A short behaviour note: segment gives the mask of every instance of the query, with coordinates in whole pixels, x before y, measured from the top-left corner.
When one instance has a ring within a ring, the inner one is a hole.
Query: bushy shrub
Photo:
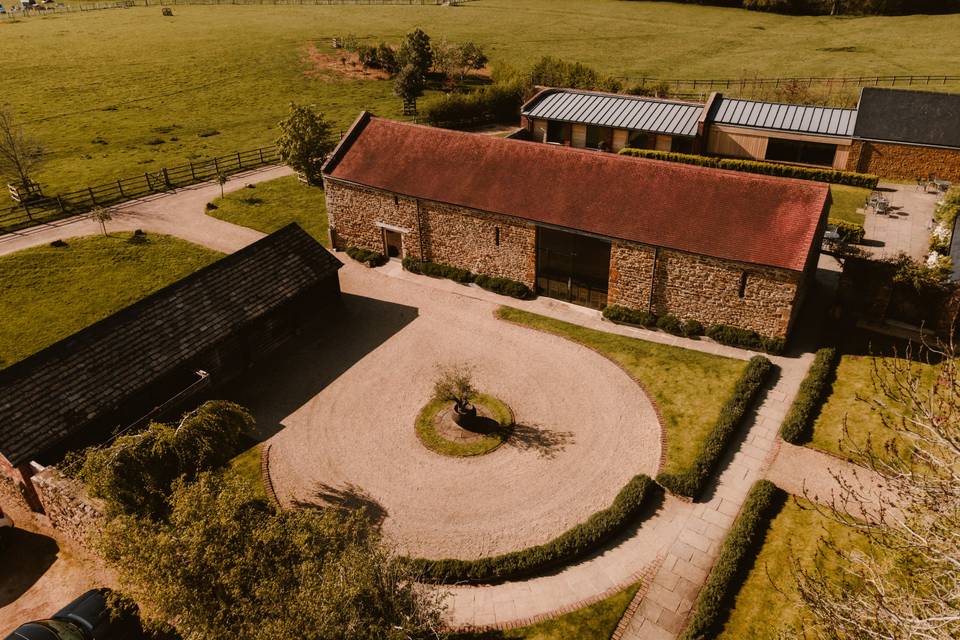
[[[853,244],[861,244],[865,235],[865,230],[863,225],[843,220],[833,219],[829,219],[829,224],[836,226],[841,241]]]
[[[144,431],[118,437],[107,447],[90,449],[82,454],[77,475],[92,495],[105,501],[110,512],[156,517],[164,512],[167,498],[176,479],[193,480],[200,472],[222,467],[237,453],[245,439],[253,430],[254,420],[246,410],[238,405],[223,401],[211,401],[185,416],[177,427],[153,422]]]
[[[356,247],[347,247],[346,252],[348,256],[357,261],[373,267],[380,266],[387,262],[387,257],[378,252]]]
[[[785,347],[785,341],[781,338],[763,336],[755,331],[722,324],[716,324],[706,328],[706,335],[712,339],[722,344],[750,349],[765,351],[774,354],[782,353]]]
[[[470,271],[456,267],[427,261],[421,261],[415,258],[404,258],[402,262],[403,268],[410,272],[434,277],[450,279],[464,284],[473,282],[475,276]]]
[[[419,580],[431,583],[481,583],[520,578],[564,564],[591,552],[618,533],[635,518],[648,498],[655,491],[655,483],[646,475],[637,475],[626,484],[609,507],[594,514],[584,522],[568,530],[552,540],[544,544],[505,554],[472,560],[448,559],[439,560],[419,559],[408,560]]]
[[[683,326],[680,320],[675,316],[667,314],[658,318],[655,325],[660,329],[674,335],[682,335],[683,331]]]
[[[715,425],[702,443],[694,464],[684,471],[677,473],[660,473],[657,477],[657,482],[676,495],[694,498],[702,491],[734,432],[737,428],[757,394],[772,374],[774,367],[768,359],[762,356],[754,356],[749,362],[730,396],[722,408]]]
[[[603,317],[614,322],[637,325],[647,327],[651,327],[656,324],[657,320],[655,315],[647,311],[637,310],[617,305],[609,305],[602,310]]]
[[[628,156],[683,163],[707,167],[774,176],[839,184],[875,189],[879,181],[879,177],[875,175],[843,171],[825,168],[818,168],[781,164],[761,161],[721,158],[644,149],[625,148],[619,153]]]
[[[780,435],[786,441],[793,444],[802,444],[809,441],[813,424],[830,388],[837,365],[838,357],[837,350],[829,347],[818,350],[808,373],[801,384],[797,395],[781,426]]]
[[[499,83],[484,87],[469,93],[450,93],[427,101],[420,109],[425,121],[434,126],[455,127],[497,122],[506,122],[513,123],[518,120],[523,98],[523,89],[519,83]]]
[[[477,275],[474,280],[477,285],[487,290],[503,295],[525,300],[533,298],[533,291],[523,283],[508,278]]]
[[[704,330],[702,323],[694,319],[688,319],[683,324],[683,335],[690,337],[703,336]]]
[[[733,606],[735,598],[753,565],[757,554],[762,546],[770,523],[783,506],[787,498],[786,493],[767,480],[758,480],[750,491],[720,550],[718,557],[694,605],[687,625],[679,640],[697,640],[718,637]]]
[[[596,90],[616,93],[623,89],[623,83],[619,79],[605,75],[579,62],[571,62],[544,55],[530,70],[530,81],[532,85],[568,88],[586,90]]]

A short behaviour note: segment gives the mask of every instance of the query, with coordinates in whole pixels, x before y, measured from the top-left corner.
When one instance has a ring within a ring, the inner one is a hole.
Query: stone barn
[[[409,257],[464,268],[476,273],[513,279],[544,295],[595,308],[614,304],[711,324],[730,324],[773,337],[787,337],[816,266],[829,203],[829,188],[823,184],[724,171],[400,123],[362,113],[325,165],[324,177],[331,236],[335,249],[354,247],[382,252],[393,258]]]
[[[42,508],[30,479],[41,466],[58,462],[66,452],[103,442],[116,432],[144,426],[150,419],[168,417],[181,410],[200,393],[228,381],[274,350],[307,323],[324,321],[337,311],[340,293],[338,270],[343,264],[294,223],[253,244],[0,371],[0,486],[36,510]]]

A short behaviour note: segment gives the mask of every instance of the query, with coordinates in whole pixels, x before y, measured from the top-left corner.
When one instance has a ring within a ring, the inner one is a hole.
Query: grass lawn
[[[271,233],[292,222],[296,222],[312,236],[325,246],[329,246],[327,218],[323,188],[301,184],[296,176],[289,176],[254,185],[254,189],[242,189],[215,200],[216,210],[208,211],[208,215],[235,224],[252,228],[265,233]]]
[[[849,445],[851,441],[862,448],[866,443],[868,436],[872,436],[872,449],[879,455],[884,456],[884,445],[894,434],[882,426],[880,413],[872,409],[868,403],[857,399],[876,396],[872,375],[873,369],[873,356],[843,355],[839,364],[832,390],[815,422],[810,446],[844,457],[850,457]],[[931,365],[916,363],[917,367],[921,369],[925,380],[932,384],[936,368]],[[849,440],[843,435],[844,418],[849,432]],[[846,450],[840,446],[841,439],[845,441]]]
[[[230,462],[227,473],[234,474],[248,482],[250,486],[258,496],[266,499],[266,491],[263,484],[263,478],[261,472],[261,459],[262,445],[257,443],[238,455]]]
[[[641,585],[638,583],[606,599],[584,608],[563,615],[557,618],[519,629],[481,634],[465,634],[456,636],[454,640],[605,640],[609,639],[630,602]]]
[[[747,363],[743,361],[651,342],[590,329],[509,307],[500,307],[497,313],[499,318],[562,336],[596,350],[623,367],[648,390],[661,412],[666,432],[667,450],[664,472],[679,473],[693,464],[703,440],[714,426],[721,407],[728,398]]]
[[[0,257],[0,367],[8,366],[218,259],[221,254],[172,237],[149,235],[146,244],[131,244],[127,233],[117,233],[108,237],[98,236],[68,240],[66,247],[58,248],[47,246],[29,249]]]
[[[802,565],[810,570],[817,562],[827,572],[837,568],[832,560],[816,556],[818,541],[828,533],[845,548],[867,549],[867,542],[861,534],[821,515],[815,511],[803,508],[811,506],[804,500],[799,500],[799,505],[791,498],[772,522],[754,565],[736,598],[735,605],[721,635],[722,640],[738,640],[744,638],[777,638],[779,632],[799,623],[800,615],[800,602],[791,571],[792,558],[798,558]],[[784,637],[803,637],[800,633],[788,634]]]
[[[176,6],[172,18],[162,17],[157,7],[96,11],[0,22],[0,57],[17,61],[17,73],[0,74],[0,94],[50,150],[50,162],[39,177],[50,194],[182,162],[271,143],[291,101],[315,105],[343,129],[364,109],[395,118],[402,109],[389,81],[351,77],[335,69],[319,69],[310,48],[339,62],[339,54],[330,47],[331,38],[352,33],[365,40],[398,42],[405,32],[419,25],[437,39],[472,40],[485,46],[492,61],[525,67],[545,54],[582,62],[613,75],[697,78],[940,73],[953,66],[960,15],[885,17],[798,17],[674,3],[607,0],[479,0],[464,6]]]
[[[863,225],[865,220],[865,214],[856,212],[858,208],[862,208],[870,193],[869,189],[835,184],[830,187],[832,202],[829,212],[829,218],[842,220]]]
[[[514,421],[512,411],[500,400],[486,394],[478,394],[471,402],[479,409],[484,409],[498,425],[488,424],[489,430],[481,437],[473,441],[463,442],[450,440],[436,429],[435,420],[438,413],[453,406],[453,402],[435,399],[431,400],[421,411],[416,419],[415,428],[418,438],[425,447],[439,454],[456,457],[465,457],[483,455],[494,450],[507,440],[512,430]]]

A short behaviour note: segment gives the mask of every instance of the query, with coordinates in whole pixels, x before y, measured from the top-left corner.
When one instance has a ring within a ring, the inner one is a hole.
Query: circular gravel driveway
[[[345,319],[323,340],[300,349],[275,370],[260,371],[249,403],[260,421],[271,415],[279,430],[271,439],[271,477],[284,504],[321,503],[364,504],[382,523],[383,536],[403,554],[432,558],[474,558],[518,549],[549,540],[609,504],[629,478],[640,472],[655,476],[661,452],[660,427],[650,401],[635,382],[607,359],[564,339],[495,319],[496,304],[347,264],[340,272],[346,307]],[[430,397],[437,364],[464,362],[474,366],[477,388],[503,400],[513,408],[518,426],[513,439],[489,455],[473,458],[447,458],[422,447],[414,431],[415,416]]]

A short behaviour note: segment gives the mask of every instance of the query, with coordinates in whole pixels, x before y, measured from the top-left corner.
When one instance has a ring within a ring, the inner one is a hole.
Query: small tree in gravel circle
[[[438,376],[434,384],[434,396],[437,400],[454,403],[454,420],[457,424],[476,416],[476,407],[471,403],[478,393],[472,382],[473,372],[467,364],[455,364],[451,365],[438,367]]]

